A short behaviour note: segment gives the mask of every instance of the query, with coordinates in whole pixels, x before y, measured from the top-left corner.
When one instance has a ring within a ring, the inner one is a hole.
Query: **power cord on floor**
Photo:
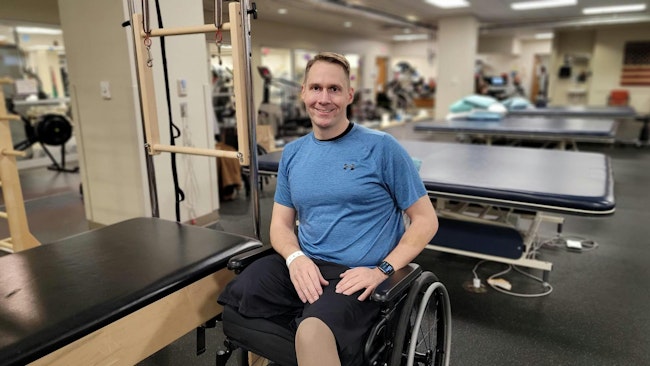
[[[519,297],[529,298],[546,296],[552,292],[553,288],[549,283],[544,281],[540,278],[524,271],[514,265],[508,264],[508,266],[505,270],[489,276],[486,283],[495,290],[508,295]],[[543,292],[530,294],[526,293],[518,293],[510,290],[512,287],[510,282],[500,277],[508,273],[513,269],[523,275],[541,283],[545,289]],[[474,267],[472,271],[474,276],[472,283],[474,287],[478,289],[483,286],[477,272],[478,267],[488,261],[484,260],[480,260]]]
[[[593,250],[598,248],[599,244],[592,240],[577,236],[569,236],[559,235],[550,239],[539,240],[536,246],[536,250],[542,247],[554,248],[555,249],[565,249],[569,251],[576,252],[584,252]]]
[[[522,270],[516,265],[509,264],[505,270],[488,277],[486,282],[492,288],[502,293],[514,296],[528,298],[545,296],[549,294],[553,291],[553,287],[542,279]],[[577,252],[584,252],[593,250],[598,248],[599,244],[592,240],[577,236],[567,236],[559,234],[555,237],[546,239],[537,239],[533,241],[531,249],[526,256],[526,259],[535,259],[540,249],[545,248],[564,249],[568,251]],[[500,277],[513,270],[542,284],[544,288],[543,292],[532,294],[519,293],[511,291],[512,285],[506,280]],[[485,292],[485,287],[477,273],[477,268],[488,260],[480,260],[474,267],[472,271],[473,275],[472,281],[464,284],[465,289],[472,292],[479,293]]]

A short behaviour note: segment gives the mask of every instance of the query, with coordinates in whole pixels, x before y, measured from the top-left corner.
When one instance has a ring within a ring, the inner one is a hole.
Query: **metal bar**
[[[243,28],[241,34],[242,41],[243,63],[244,77],[245,75],[247,113],[248,129],[248,142],[247,140],[249,165],[252,168],[249,176],[251,187],[251,206],[253,214],[254,234],[256,238],[261,239],[260,234],[260,210],[258,184],[259,177],[257,159],[256,115],[252,107],[254,104],[252,89],[253,91],[251,56],[252,52],[250,39],[251,35],[250,18],[248,11],[250,4],[250,0],[242,0],[240,10],[241,24]],[[232,9],[234,9],[233,2],[230,5],[230,15],[232,20],[233,14]]]
[[[218,29],[223,27],[223,0],[215,0],[215,12],[214,16],[215,20],[215,25]]]
[[[429,244],[425,247],[429,249],[449,253],[492,261],[497,262],[516,265],[531,268],[539,269],[545,271],[552,271],[552,263],[533,259],[528,259],[523,257],[518,259],[513,259],[489,255],[473,252]]]

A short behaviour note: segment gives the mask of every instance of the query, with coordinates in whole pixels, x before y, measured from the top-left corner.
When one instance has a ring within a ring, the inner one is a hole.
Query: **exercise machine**
[[[56,113],[48,113],[38,116],[34,122],[23,114],[16,112],[14,102],[7,100],[7,108],[10,112],[20,116],[23,123],[26,139],[14,144],[14,149],[20,151],[24,151],[36,143],[40,144],[43,150],[52,162],[48,169],[61,172],[67,172],[71,173],[78,172],[80,167],[66,168],[66,151],[65,144],[69,141],[72,136],[73,126],[67,116]],[[52,153],[48,150],[47,146],[51,146],[60,147],[60,162],[56,160]]]
[[[302,87],[299,83],[280,78],[274,78],[269,68],[264,66],[258,66],[258,72],[264,81],[263,100],[258,111],[258,124],[265,125],[271,125],[273,130],[274,136],[295,135],[302,135],[309,131],[311,127],[311,121],[305,110],[303,105],[299,97],[299,93]],[[280,104],[271,103],[271,87],[279,88]]]

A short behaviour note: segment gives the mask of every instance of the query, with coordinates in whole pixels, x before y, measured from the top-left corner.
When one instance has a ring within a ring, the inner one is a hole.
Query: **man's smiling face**
[[[322,61],[317,61],[310,69],[302,89],[301,96],[312,122],[315,132],[317,138],[321,138],[323,133],[326,138],[331,134],[327,131],[335,132],[341,132],[347,128],[348,122],[346,114],[346,107],[352,102],[353,96],[353,90],[349,85],[349,81],[342,67],[336,64]]]

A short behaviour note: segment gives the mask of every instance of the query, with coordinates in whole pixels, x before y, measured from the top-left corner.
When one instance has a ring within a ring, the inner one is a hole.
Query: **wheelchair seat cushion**
[[[224,333],[232,342],[245,349],[268,359],[274,360],[275,363],[285,366],[293,366],[297,364],[294,343],[295,331],[288,326],[291,320],[286,321],[283,326],[280,321],[274,321],[270,319],[256,318],[249,318],[244,316],[237,312],[233,307],[226,305],[223,311]]]
[[[368,300],[361,302],[356,299],[361,293],[361,291],[349,296],[335,293],[335,288],[341,275],[348,267],[319,260],[314,261],[329,284],[323,288],[323,295],[313,304],[303,304],[297,295],[292,283],[284,260],[280,255],[274,254],[255,261],[229,284],[219,298],[220,303],[231,307],[242,316],[248,318],[276,319],[280,316],[286,319],[287,315],[295,314],[290,322],[285,322],[285,326],[289,332],[294,333],[300,321],[308,317],[316,317],[328,325],[336,339],[342,364],[351,365],[359,364],[359,358],[363,354],[362,347],[368,331],[376,320],[380,309],[380,304]],[[224,315],[224,332],[229,332],[230,322]],[[245,343],[241,345],[245,348],[253,348]],[[279,332],[286,336],[287,333]]]

